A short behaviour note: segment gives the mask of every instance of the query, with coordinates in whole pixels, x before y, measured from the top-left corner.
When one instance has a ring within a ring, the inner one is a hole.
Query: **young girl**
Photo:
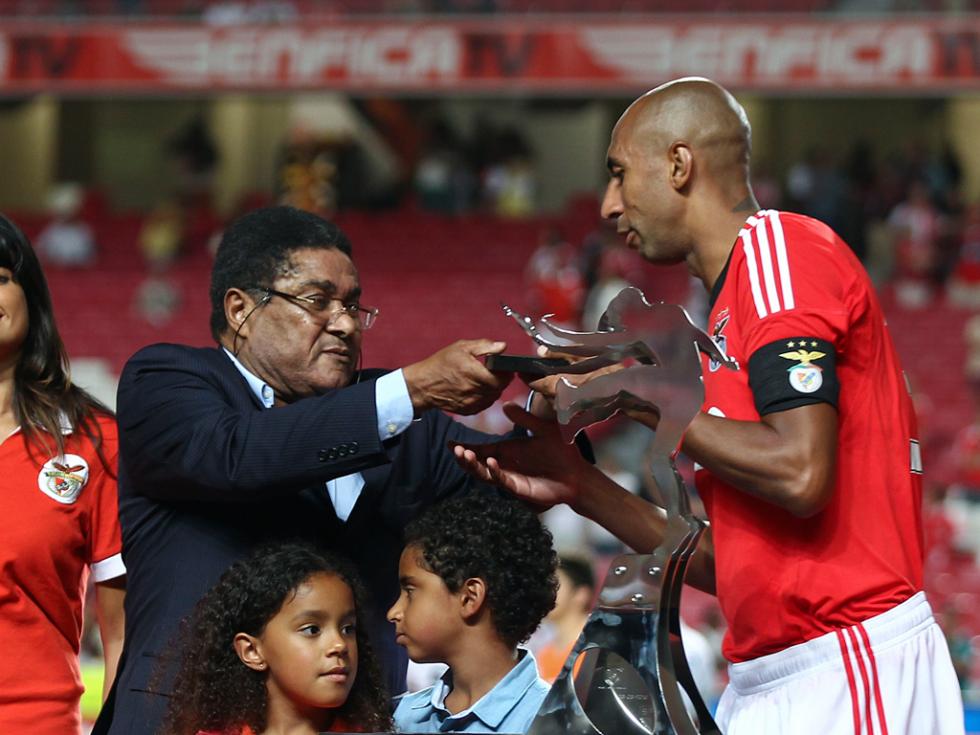
[[[250,557],[233,565],[198,605],[183,627],[182,656],[164,732],[173,735],[311,735],[325,731],[377,731],[389,729],[388,706],[379,668],[360,622],[364,611],[359,584],[345,564],[302,544],[263,547]]]

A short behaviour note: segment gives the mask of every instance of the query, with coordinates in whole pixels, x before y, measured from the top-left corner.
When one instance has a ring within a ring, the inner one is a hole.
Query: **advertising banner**
[[[556,21],[499,19],[451,22],[343,21],[257,27],[153,24],[66,25],[7,22],[0,28],[0,95],[45,92],[81,94],[125,93],[176,94],[224,91],[283,91],[328,89],[360,93],[393,92],[417,94],[445,93],[631,94],[672,78],[689,75],[708,76],[736,90],[789,93],[855,93],[936,94],[980,88],[980,18],[881,20],[742,19],[672,17],[669,21],[593,18],[576,21],[564,18]]]

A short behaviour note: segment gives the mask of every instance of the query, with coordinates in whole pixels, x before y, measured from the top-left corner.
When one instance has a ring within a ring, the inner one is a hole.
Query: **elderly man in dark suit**
[[[356,563],[374,602],[372,633],[394,692],[403,688],[407,661],[382,615],[398,595],[397,567],[403,526],[432,502],[467,488],[473,481],[456,464],[446,442],[486,441],[486,437],[451,420],[440,409],[469,415],[491,405],[511,377],[487,371],[480,357],[503,350],[504,344],[483,340],[457,342],[422,361],[393,372],[357,370],[363,331],[371,326],[377,312],[360,303],[360,286],[348,239],[336,226],[312,214],[281,206],[246,214],[226,230],[213,267],[211,327],[216,349],[160,344],[141,349],[126,365],[117,395],[120,433],[119,494],[128,582],[125,649],[116,685],[95,732],[146,734],[157,730],[167,703],[168,659],[179,622],[227,567],[263,541],[299,537],[343,553]]]

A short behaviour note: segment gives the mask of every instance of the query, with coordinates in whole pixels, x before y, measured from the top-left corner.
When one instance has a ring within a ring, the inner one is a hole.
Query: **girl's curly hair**
[[[324,573],[337,576],[352,589],[355,601],[358,656],[357,674],[346,703],[336,711],[347,730],[382,731],[390,728],[388,696],[382,681],[379,665],[366,635],[364,594],[360,583],[346,562],[302,544],[291,543],[261,547],[249,557],[232,565],[181,624],[180,667],[173,686],[171,703],[162,732],[168,735],[194,735],[198,730],[237,731],[246,725],[258,733],[266,728],[267,705],[266,672],[253,670],[242,663],[233,646],[234,636],[240,631],[257,637],[297,588],[315,574]]]

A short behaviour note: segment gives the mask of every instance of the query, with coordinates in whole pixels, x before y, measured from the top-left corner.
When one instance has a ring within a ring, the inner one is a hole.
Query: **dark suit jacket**
[[[489,436],[466,428],[439,412],[428,412],[398,437],[382,442],[378,435],[374,384],[381,371],[364,372],[354,385],[286,406],[264,410],[231,360],[219,349],[160,344],[140,350],[125,366],[118,393],[120,515],[127,576],[125,649],[113,696],[101,715],[96,732],[146,735],[158,729],[167,698],[147,691],[166,692],[172,670],[161,681],[151,682],[163,656],[174,655],[173,640],[179,623],[228,566],[265,541],[298,537],[341,552],[355,563],[373,599],[371,634],[395,694],[403,688],[407,659],[383,616],[399,592],[397,569],[403,526],[433,502],[477,484],[457,466],[446,444],[450,440],[486,442]],[[346,524],[336,517],[324,481],[358,471],[364,476],[365,486]]]

